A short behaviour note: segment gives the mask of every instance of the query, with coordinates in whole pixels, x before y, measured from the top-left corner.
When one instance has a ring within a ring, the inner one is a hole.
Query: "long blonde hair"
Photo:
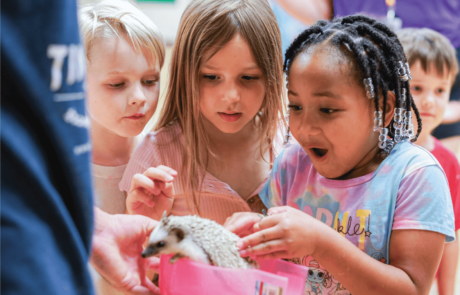
[[[167,94],[159,120],[154,130],[157,130],[176,120],[180,126],[184,137],[183,160],[179,183],[186,194],[188,207],[192,210],[190,196],[192,196],[193,204],[199,215],[199,205],[196,192],[200,189],[204,175],[200,178],[198,169],[206,169],[208,155],[216,156],[209,149],[210,141],[205,131],[200,117],[199,100],[199,79],[201,67],[221,48],[237,34],[241,35],[249,45],[255,57],[257,64],[262,71],[266,82],[266,94],[260,110],[261,114],[258,121],[258,127],[261,143],[268,143],[268,148],[272,148],[274,136],[284,122],[285,92],[282,67],[283,63],[280,32],[275,16],[266,0],[194,0],[187,7],[182,17],[173,51],[170,67],[170,76]],[[262,156],[264,151],[265,144],[261,144],[261,150]],[[207,151],[205,155],[200,153],[201,149]]]

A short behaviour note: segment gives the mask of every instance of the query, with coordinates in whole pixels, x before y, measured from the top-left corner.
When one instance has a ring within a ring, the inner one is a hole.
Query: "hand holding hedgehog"
[[[165,254],[175,254],[170,260],[171,264],[183,257],[187,257],[192,260],[210,265],[233,268],[258,268],[257,262],[252,260],[248,257],[243,259],[239,253],[236,243],[240,238],[223,227],[214,221],[194,216],[173,216],[167,217],[165,211],[158,225],[150,235],[148,246],[142,253],[143,258],[151,256]]]

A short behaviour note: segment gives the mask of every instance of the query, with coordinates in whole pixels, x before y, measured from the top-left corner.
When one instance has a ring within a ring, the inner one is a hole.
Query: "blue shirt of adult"
[[[3,2],[1,12],[1,77],[2,95],[1,120],[1,294],[54,294],[58,295],[73,294],[93,294],[91,280],[87,270],[93,222],[92,195],[89,160],[91,145],[88,134],[89,125],[85,114],[83,85],[85,73],[84,50],[80,43],[76,1],[48,0],[16,0]]]

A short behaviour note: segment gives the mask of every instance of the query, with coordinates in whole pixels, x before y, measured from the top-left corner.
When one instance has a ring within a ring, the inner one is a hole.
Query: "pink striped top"
[[[184,143],[181,129],[178,122],[157,131],[148,134],[137,148],[132,156],[124,173],[120,186],[120,190],[129,191],[130,186],[133,175],[137,173],[143,173],[148,168],[163,165],[170,167],[178,172],[181,171],[182,159],[181,147]],[[209,173],[205,172],[202,188],[200,192],[200,196],[199,203],[201,216],[215,221],[221,224],[234,213],[246,211],[260,212],[265,208],[258,195],[268,179],[269,174],[255,191],[245,200],[227,184],[219,180]],[[170,214],[180,216],[185,215],[196,214],[196,212],[191,212],[188,208],[184,192],[180,187],[177,180],[174,184],[175,198]]]

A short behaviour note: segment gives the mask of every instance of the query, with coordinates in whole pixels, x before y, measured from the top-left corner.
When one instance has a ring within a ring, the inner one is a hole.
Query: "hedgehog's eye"
[[[159,241],[161,242],[158,242],[156,246],[160,248],[165,246],[165,245],[164,241]]]

